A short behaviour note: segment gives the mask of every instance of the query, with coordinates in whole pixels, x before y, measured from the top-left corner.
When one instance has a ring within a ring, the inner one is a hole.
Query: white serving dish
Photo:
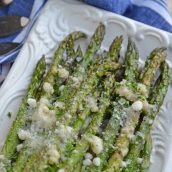
[[[143,61],[154,48],[163,46],[168,48],[168,62],[172,72],[172,34],[160,30],[115,14],[83,4],[84,3],[74,0],[49,0],[42,11],[37,21],[32,29],[24,46],[23,47],[8,76],[4,83],[0,89],[0,143],[3,144],[13,120],[14,120],[20,102],[26,91],[27,86],[30,80],[32,72],[39,58],[45,53],[47,60],[50,60],[59,42],[69,33],[73,31],[80,30],[86,32],[90,37],[101,20],[107,27],[105,39],[103,42],[102,48],[107,49],[115,36],[123,34],[125,38],[125,42],[121,52],[122,56],[125,51],[127,37],[130,36],[135,40],[140,52],[140,57]],[[152,156],[153,163],[151,165],[150,172],[172,172],[172,95],[172,86],[171,84],[163,106],[160,113],[156,119],[153,127],[152,134],[154,145]],[[10,119],[7,115],[8,112],[12,112],[12,118]]]

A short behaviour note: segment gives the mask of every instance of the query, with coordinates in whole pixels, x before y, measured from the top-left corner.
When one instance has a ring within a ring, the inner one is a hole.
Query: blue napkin
[[[166,0],[85,0],[83,1],[91,5],[119,14],[123,15],[130,18],[144,23],[150,25],[164,30],[170,32],[172,32],[172,17],[167,7]]]
[[[10,69],[13,61],[14,61],[22,46],[32,26],[38,15],[40,10],[43,6],[45,4],[46,0],[13,0],[12,4],[8,5],[10,6],[0,7],[0,16],[12,15],[16,15],[28,17],[30,20],[30,21],[27,27],[26,27],[19,33],[17,33],[11,36],[4,37],[0,37],[0,43],[3,42],[16,42],[21,43],[21,46],[14,51],[5,55],[0,56],[0,83],[4,80]]]
[[[84,2],[97,7],[128,17],[133,19],[147,24],[170,32],[172,32],[172,17],[169,11],[168,10],[167,5],[165,0],[81,0],[84,1]],[[9,42],[7,41],[19,42],[23,44],[35,20],[38,15],[40,10],[43,6],[46,1],[47,0],[12,0],[14,1],[10,6],[6,7],[0,8],[0,16],[7,15],[19,15],[29,17],[31,21],[29,25],[23,30],[19,33],[12,36],[0,38],[0,42]],[[4,56],[0,56],[0,82],[4,80],[9,71],[11,66],[11,61],[12,63],[15,59],[21,47],[20,47],[13,52]]]

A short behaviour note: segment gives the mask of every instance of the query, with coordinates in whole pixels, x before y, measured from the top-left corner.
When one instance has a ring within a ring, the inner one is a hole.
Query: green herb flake
[[[10,119],[12,115],[12,113],[10,112],[8,112],[7,115]]]

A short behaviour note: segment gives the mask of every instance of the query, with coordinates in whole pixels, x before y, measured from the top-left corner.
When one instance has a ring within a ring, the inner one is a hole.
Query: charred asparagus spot
[[[55,78],[59,76],[59,70],[58,70],[61,59],[62,61],[64,51],[65,51],[67,44],[68,43],[73,41],[69,41],[70,38],[71,40],[71,36],[73,40],[76,40],[87,36],[84,33],[80,32],[73,32],[62,41],[56,51],[54,57],[52,61],[49,69],[44,82],[47,86],[47,82],[52,88],[55,83]],[[46,92],[48,91],[44,90],[43,91],[41,96],[43,97],[47,97],[47,99],[51,99],[54,91]]]
[[[98,49],[101,45],[101,43],[103,39],[105,30],[104,25],[100,24],[100,25],[97,29],[92,37],[89,45],[87,49],[85,54],[83,56],[82,63],[77,66],[76,67],[75,71],[73,72],[70,80],[68,80],[67,85],[66,84],[63,90],[58,98],[58,101],[61,102],[68,102],[68,100],[72,100],[71,99],[79,88],[82,83],[82,82],[87,75],[87,71],[89,70],[89,66],[92,64],[94,56]],[[78,48],[78,52],[81,53],[81,52]],[[59,114],[59,112],[56,113]],[[76,85],[75,87],[73,86]]]
[[[46,66],[44,57],[42,57],[38,62],[34,71],[32,75],[31,81],[28,88],[27,93],[27,94],[23,99],[19,108],[16,119],[13,123],[13,124],[8,135],[5,143],[2,150],[3,155],[8,159],[12,158],[16,151],[16,147],[20,142],[20,141],[17,134],[18,130],[24,126],[27,116],[27,112],[29,107],[28,103],[31,101],[35,101],[39,99],[39,96],[37,96],[39,88],[43,80],[43,76],[45,72]]]
[[[144,146],[146,137],[149,135],[152,125],[152,123],[154,120],[162,104],[168,89],[168,87],[171,81],[170,70],[168,64],[165,62],[163,62],[162,67],[162,72],[156,83],[151,95],[150,102],[154,107],[150,109],[150,111],[144,118],[139,129],[136,133],[135,140],[134,138],[134,142],[131,146],[128,155],[126,156],[126,160],[130,160],[130,163],[121,171],[128,172],[133,171],[134,167],[137,163],[138,158],[143,147]]]

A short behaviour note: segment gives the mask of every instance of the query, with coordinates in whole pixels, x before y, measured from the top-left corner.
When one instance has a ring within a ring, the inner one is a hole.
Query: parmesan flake
[[[27,102],[28,104],[31,108],[35,108],[37,105],[37,104],[36,100],[32,98],[28,98]]]
[[[92,162],[90,159],[87,159],[83,160],[83,165],[88,166],[89,166],[93,163]]]
[[[64,68],[59,68],[58,73],[59,71],[59,77],[65,79],[67,79],[69,76],[69,71],[68,71]]]
[[[99,157],[97,157],[93,159],[93,164],[96,166],[100,166],[101,161]]]
[[[132,109],[135,111],[141,111],[143,108],[143,103],[142,102],[138,100],[139,101],[134,102],[132,105]]]
[[[21,129],[18,131],[18,136],[20,140],[27,140],[31,138],[31,133],[28,131]]]
[[[98,154],[102,152],[103,150],[103,143],[102,139],[96,136],[92,136],[91,139],[89,139],[91,146],[92,151],[96,154]]]

